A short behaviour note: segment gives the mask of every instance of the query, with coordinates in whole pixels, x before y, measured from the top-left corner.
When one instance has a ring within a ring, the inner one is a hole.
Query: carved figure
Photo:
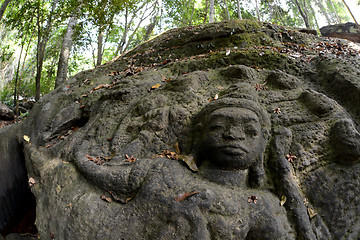
[[[352,120],[350,119],[340,119],[333,125],[332,130],[332,134],[331,139],[334,146],[335,153],[338,161],[343,162],[358,162],[360,159],[360,133],[356,129]]]
[[[151,195],[152,202],[163,202],[164,195],[157,193],[166,191],[169,195],[177,196],[173,189],[196,190],[199,194],[191,198],[193,204],[180,208],[174,207],[169,201],[164,204],[171,205],[171,216],[176,212],[184,217],[190,224],[197,224],[191,235],[202,239],[214,238],[219,239],[290,239],[295,236],[287,218],[285,208],[279,205],[280,199],[264,188],[257,189],[265,177],[264,170],[264,153],[267,145],[270,123],[267,114],[258,103],[250,99],[244,98],[224,97],[208,104],[194,119],[194,127],[198,130],[194,137],[193,153],[200,167],[199,173],[194,173],[177,162],[162,158],[152,159],[140,159],[132,163],[114,166],[107,165],[99,166],[87,159],[84,151],[90,147],[86,141],[80,147],[74,159],[77,166],[86,177],[101,188],[110,192],[114,198],[124,203],[131,199],[135,201],[143,201],[143,197]],[[193,215],[200,210],[202,217],[194,220]],[[209,231],[200,230],[204,225]],[[161,232],[168,237],[169,233]],[[188,214],[189,208],[192,214]]]
[[[198,134],[195,144],[195,153],[197,161],[205,173],[208,171],[212,172],[209,176],[214,176],[213,171],[224,170],[232,170],[239,174],[249,170],[249,176],[245,177],[245,183],[248,182],[250,186],[260,186],[264,177],[263,160],[268,138],[270,126],[270,122],[266,112],[255,101],[244,98],[233,98],[225,97],[211,103],[202,110],[198,115],[195,121]],[[238,179],[244,179],[239,176]]]

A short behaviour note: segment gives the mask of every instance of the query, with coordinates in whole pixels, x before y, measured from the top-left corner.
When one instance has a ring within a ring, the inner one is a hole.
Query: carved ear
[[[270,136],[269,130],[264,128],[262,128],[261,132],[262,130],[262,135],[265,141],[268,141]]]

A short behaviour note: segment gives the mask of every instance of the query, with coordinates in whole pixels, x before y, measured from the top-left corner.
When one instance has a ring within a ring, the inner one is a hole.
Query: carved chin
[[[360,160],[360,148],[357,144],[351,143],[341,143],[340,145],[339,143],[337,147],[338,155],[341,159],[340,159],[341,161],[350,162],[355,162]]]
[[[242,156],[226,155],[222,155],[221,153],[221,155],[214,159],[214,161],[213,161],[215,165],[219,166],[219,168],[224,169],[243,170],[247,169],[253,165],[255,161],[253,160],[247,156]]]

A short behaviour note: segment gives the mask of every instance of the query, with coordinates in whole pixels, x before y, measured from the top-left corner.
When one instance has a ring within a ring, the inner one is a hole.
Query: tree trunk
[[[100,66],[102,62],[103,48],[103,32],[102,27],[99,27],[98,38],[98,42],[97,46],[98,44],[97,51],[97,59],[96,66]]]
[[[306,28],[310,28],[309,20],[308,15],[306,10],[305,1],[303,1],[303,5],[304,5],[303,7],[301,6],[298,0],[295,0],[295,2],[302,17],[304,21]]]
[[[11,0],[5,0],[1,6],[0,9],[0,22],[4,14],[7,7]]]
[[[209,23],[213,23],[214,21],[214,0],[210,0],[209,15]]]
[[[227,20],[230,20],[230,16],[227,3],[226,0],[222,0],[224,1],[225,8],[227,15]]]
[[[32,35],[31,35],[25,51],[25,55],[23,61],[20,73],[19,72],[19,77],[17,85],[18,91],[17,89],[16,98],[17,100],[16,105],[16,109],[15,111],[18,117],[20,115],[19,106],[19,98],[20,92],[19,94],[19,89],[21,85],[21,81],[22,77],[25,67],[26,60],[27,56],[28,55],[32,40],[34,32],[33,31]]]
[[[41,85],[40,83],[44,57],[45,53],[45,48],[44,43],[43,45],[41,41],[42,40],[38,41],[37,50],[37,66],[36,71],[37,71],[35,79],[35,89],[36,87],[35,101],[37,102],[40,98],[41,88],[40,90]]]
[[[242,19],[241,12],[240,4],[240,0],[237,0],[237,8],[238,12],[237,10],[238,18],[241,19]]]
[[[315,26],[312,27],[316,27],[316,30],[321,31],[318,29],[320,29],[317,19],[315,15],[315,11],[310,3],[309,9],[311,13],[312,16],[314,16]]]
[[[322,0],[316,0],[315,3],[319,8],[322,14],[325,18],[328,25],[332,24],[331,23],[329,16],[326,9],[325,8],[323,4]]]
[[[71,17],[70,17],[66,31],[65,35],[64,36],[61,50],[59,60],[58,66],[57,75],[55,83],[55,88],[56,88],[64,82],[65,82],[67,78],[68,66],[68,62],[72,45],[73,43],[73,36],[74,34],[77,21],[77,17],[75,15]]]
[[[360,30],[360,27],[353,14],[345,1],[346,0],[342,0],[348,10],[351,15],[359,30]]]
[[[207,20],[207,17],[208,13],[207,15],[208,11],[208,1],[210,0],[206,0],[205,4],[205,8],[204,13],[205,11],[203,22],[203,24],[206,24]]]
[[[341,24],[342,22],[339,16],[335,7],[335,5],[334,5],[332,0],[327,0],[330,1],[331,5],[332,5],[333,11],[337,19],[337,23]]]
[[[38,35],[37,54],[37,69],[35,81],[36,87],[35,101],[38,101],[40,98],[40,87],[41,76],[44,58],[45,54],[46,46],[48,41],[52,26],[52,17],[53,13],[55,10],[57,2],[57,0],[53,0],[52,5],[51,11],[49,14],[45,31],[43,33],[41,29],[40,18],[40,6],[38,7],[37,20]]]
[[[130,35],[125,46],[125,47],[122,48],[121,53],[125,52],[129,47],[129,46],[138,30],[142,22],[153,13],[154,9],[153,10],[152,12],[145,16],[145,12],[146,14],[150,8],[148,8],[146,7],[145,11],[143,11],[142,15],[138,21],[138,23],[132,34]],[[137,9],[140,10],[140,9],[141,8]],[[138,12],[137,10],[136,12]]]
[[[18,95],[19,83],[18,85],[19,78],[19,74],[21,59],[22,54],[26,39],[27,36],[25,35],[24,39],[21,44],[21,48],[19,58],[16,72],[15,76],[14,93],[14,97],[15,115],[18,116],[19,116],[19,102]]]
[[[195,10],[195,0],[193,1],[189,1],[189,6],[190,4],[189,8],[191,7],[192,10],[191,15],[189,20],[188,18],[187,25],[190,26],[192,25],[192,23]]]
[[[150,36],[152,33],[156,25],[157,19],[158,18],[154,17],[153,18],[151,22],[146,28],[146,32],[144,36],[144,41],[147,41],[150,37]]]
[[[125,12],[125,20],[124,29],[124,33],[117,47],[114,55],[115,57],[118,56],[119,52],[121,52],[122,49],[125,44],[126,39],[127,35],[128,29],[130,26],[132,22],[133,18],[128,22],[128,18],[129,12],[128,7],[126,7]]]
[[[258,21],[261,21],[260,16],[259,8],[258,4],[258,0],[255,0],[256,8],[256,12]]]

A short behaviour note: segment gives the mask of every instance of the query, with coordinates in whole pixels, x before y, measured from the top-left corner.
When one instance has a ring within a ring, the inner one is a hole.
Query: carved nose
[[[239,128],[229,127],[230,128],[226,130],[223,135],[225,139],[236,140],[244,140],[245,138],[245,133],[241,130]]]

